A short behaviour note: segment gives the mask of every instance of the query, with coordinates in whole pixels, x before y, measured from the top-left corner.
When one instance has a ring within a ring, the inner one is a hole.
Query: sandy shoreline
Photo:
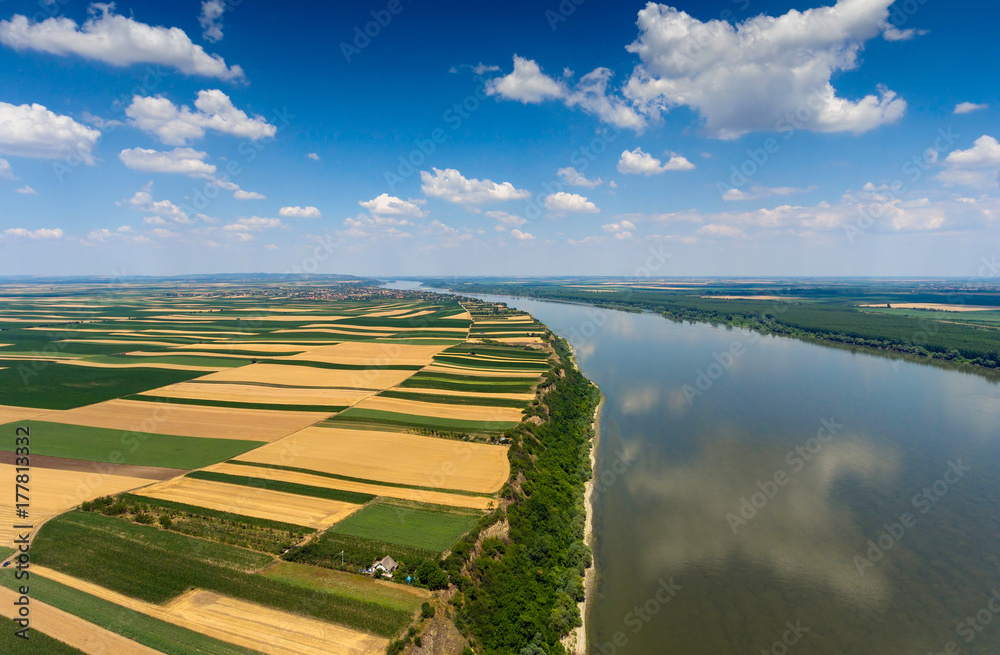
[[[561,641],[571,655],[585,655],[587,648],[586,620],[595,585],[597,569],[595,560],[587,570],[584,577],[585,599],[579,605],[582,622],[581,626],[575,629]],[[595,411],[593,423],[594,435],[590,455],[591,469],[594,474],[585,486],[585,503],[586,513],[584,543],[593,549],[593,494],[595,483],[597,450],[600,439],[600,421],[601,413],[605,399],[602,393],[601,399]]]

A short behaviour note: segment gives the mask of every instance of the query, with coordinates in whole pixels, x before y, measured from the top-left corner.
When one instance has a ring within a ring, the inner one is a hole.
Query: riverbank
[[[563,640],[563,645],[571,655],[585,655],[587,651],[587,640],[586,623],[596,585],[597,567],[595,558],[585,574],[584,579],[585,598],[578,606],[580,611],[581,625],[573,630]],[[593,530],[594,511],[593,506],[593,496],[597,471],[597,451],[600,441],[600,420],[605,398],[602,393],[600,401],[595,410],[592,425],[594,436],[591,443],[590,460],[592,476],[585,486],[585,502],[586,514],[584,538],[584,543],[593,551],[594,547]]]

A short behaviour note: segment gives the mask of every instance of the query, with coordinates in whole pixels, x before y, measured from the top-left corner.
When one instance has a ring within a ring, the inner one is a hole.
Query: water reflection
[[[868,607],[887,601],[889,590],[881,570],[861,577],[851,560],[865,538],[850,510],[834,498],[832,492],[839,482],[885,485],[891,483],[899,471],[898,455],[890,448],[874,446],[855,433],[836,435],[813,456],[803,447],[804,458],[791,449],[750,449],[744,442],[729,440],[708,444],[703,459],[677,466],[643,467],[627,478],[628,494],[640,504],[664,507],[670,521],[649,521],[643,540],[656,545],[643,551],[643,569],[646,575],[681,574],[690,566],[727,567],[737,560],[768,568],[781,579],[806,586],[821,585],[849,601]]]

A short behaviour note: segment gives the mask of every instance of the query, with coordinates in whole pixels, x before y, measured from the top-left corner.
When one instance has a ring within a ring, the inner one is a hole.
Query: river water
[[[818,655],[1000,654],[1000,385],[972,374],[728,328],[672,322],[654,315],[599,310],[591,307],[510,297],[482,296],[527,311],[572,342],[582,369],[604,392],[594,508],[598,581],[587,619],[591,653],[606,655],[720,655],[758,653]]]

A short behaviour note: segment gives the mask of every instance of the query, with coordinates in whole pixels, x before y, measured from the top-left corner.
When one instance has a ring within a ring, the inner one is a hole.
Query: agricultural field
[[[504,431],[519,424],[552,366],[544,328],[532,318],[443,297],[382,290],[348,280],[323,283],[147,283],[106,288],[88,283],[0,287],[0,389],[0,434],[26,428],[30,435],[30,521],[40,528],[32,535],[32,590],[37,622],[33,652],[65,653],[375,655],[405,633],[426,601],[449,582],[440,558],[500,504],[499,493],[511,474]],[[13,555],[15,507],[0,505],[0,557]],[[0,479],[15,479],[16,444],[0,440]],[[400,565],[391,581],[374,579],[366,570],[388,555]],[[14,578],[6,570],[0,573],[0,598],[12,594]],[[0,651],[18,653],[0,640]]]

